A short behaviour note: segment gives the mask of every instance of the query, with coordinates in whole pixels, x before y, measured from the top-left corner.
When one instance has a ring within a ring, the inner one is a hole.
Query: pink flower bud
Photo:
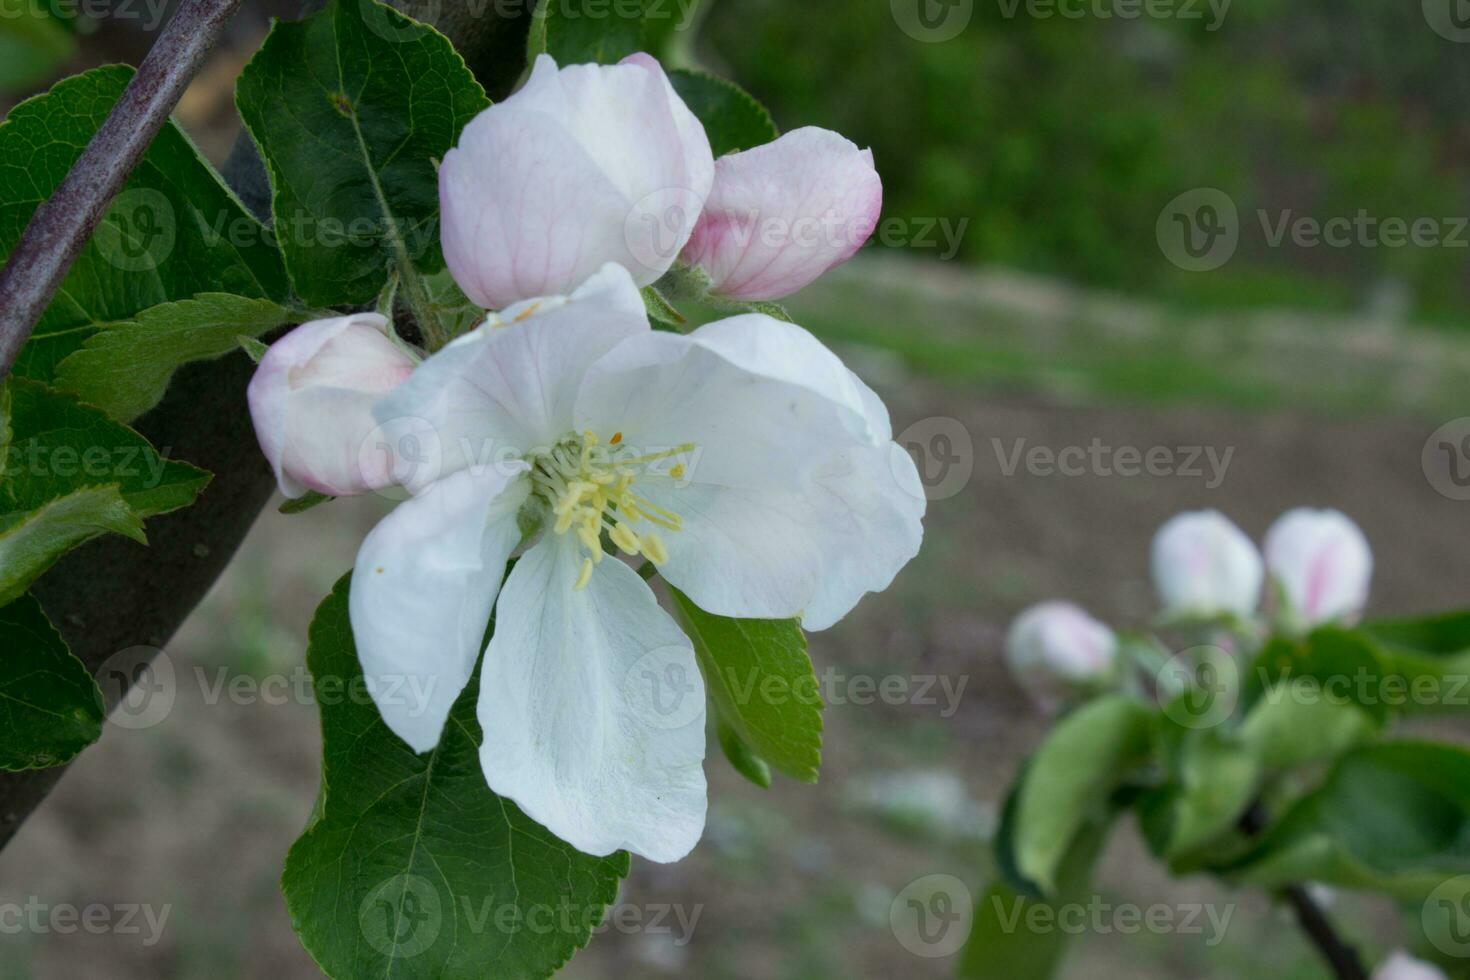
[[[1372,980],[1447,980],[1447,975],[1433,964],[1413,958],[1402,950],[1396,950],[1379,965],[1372,975]]]
[[[1155,585],[1166,611],[1171,615],[1209,617],[1227,615],[1249,616],[1257,608],[1263,576],[1261,557],[1254,544],[1241,530],[1217,510],[1180,513],[1168,521],[1156,533],[1152,547],[1152,573]]]
[[[388,322],[382,315],[365,313],[303,323],[269,347],[248,387],[249,406],[259,442],[274,471],[283,494],[294,499],[312,490],[335,496],[351,495],[390,485],[386,455],[362,450],[376,426],[371,409],[379,397],[397,387],[414,370],[415,360],[388,336]]]
[[[710,277],[712,293],[736,300],[771,300],[792,294],[853,255],[871,235],[881,211],[882,187],[871,153],[832,131],[811,127],[791,131],[770,143],[717,159],[712,192],[681,260],[700,268]]]
[[[472,301],[491,310],[539,296],[568,294],[609,261],[624,266],[639,286],[649,285],[667,271],[689,238],[711,185],[715,163],[702,125],[675,92],[657,61],[645,54],[635,54],[616,66],[574,65],[559,69],[548,55],[539,56],[523,88],[470,121],[440,166],[441,238],[446,261],[455,280]]]
[[[1112,677],[1116,668],[1117,641],[1113,631],[1070,602],[1049,601],[1028,607],[1014,620],[1005,640],[1006,659],[1014,677],[1040,705],[1048,709],[1084,689],[1104,683]]]
[[[1265,541],[1266,566],[1281,599],[1286,605],[1285,615],[1298,619],[1303,626],[1311,626],[1330,621],[1354,619],[1366,603],[1373,565],[1370,546],[1359,527],[1341,512],[1328,509],[1295,508],[1280,517],[1268,531]]]

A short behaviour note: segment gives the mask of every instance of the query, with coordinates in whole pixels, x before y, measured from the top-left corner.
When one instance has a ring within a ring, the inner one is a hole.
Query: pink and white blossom
[[[1373,566],[1372,553],[1366,537],[1352,520],[1337,510],[1300,508],[1285,512],[1270,528],[1265,539],[1266,566],[1271,580],[1285,606],[1286,614],[1299,620],[1302,625],[1311,626],[1330,621],[1348,621],[1354,619],[1366,605]]]
[[[1159,528],[1152,543],[1152,577],[1166,612],[1172,615],[1194,617],[1249,616],[1256,610],[1260,597],[1263,573],[1261,556],[1254,544],[1239,528],[1216,510],[1203,510],[1176,515]]]
[[[1016,680],[1042,707],[1051,708],[1070,697],[1111,678],[1116,671],[1118,641],[1112,630],[1075,604],[1061,601],[1047,601],[1029,607],[1016,617],[1007,634],[1005,648],[1007,662]]]

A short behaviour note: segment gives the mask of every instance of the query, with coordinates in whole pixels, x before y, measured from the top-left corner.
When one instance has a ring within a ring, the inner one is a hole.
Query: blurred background
[[[885,184],[884,218],[869,248],[788,304],[883,395],[931,493],[925,549],[894,585],[810,645],[828,707],[821,784],[753,787],[712,753],[709,832],[692,858],[671,867],[636,861],[621,900],[645,910],[671,905],[660,927],[603,930],[564,975],[801,978],[953,975],[957,959],[893,926],[889,913],[909,885],[933,873],[958,876],[978,901],[990,873],[986,842],[1010,779],[1047,727],[1006,675],[999,654],[1009,617],[1038,598],[1071,597],[1117,627],[1142,623],[1153,609],[1146,554],[1152,530],[1181,508],[1218,507],[1257,538],[1279,512],[1298,504],[1339,507],[1363,525],[1378,558],[1371,613],[1404,614],[1470,604],[1470,133],[1470,5],[1458,0],[1389,4],[1367,0],[849,0],[844,5],[711,0],[684,36],[685,57],[741,82],[787,127],[825,125],[872,149]],[[156,934],[0,933],[0,978],[307,978],[320,975],[293,936],[276,880],[317,794],[319,739],[314,705],[296,695],[310,616],[388,500],[340,501],[291,518],[267,509],[227,574],[165,652],[175,678],[171,709],[147,728],[112,725],[0,857],[0,902],[142,904],[169,915]],[[1125,824],[1115,833],[1094,886],[1099,904],[1212,909],[1221,930],[1083,928],[1063,972],[1070,978],[1326,977],[1285,911],[1200,878],[1170,883]],[[144,54],[167,8],[139,0],[52,5],[0,0],[0,86],[5,108],[68,72]],[[233,79],[287,3],[250,1],[176,116],[216,164],[236,138]],[[1417,910],[1338,893],[1330,912],[1373,961],[1409,939]],[[1120,452],[1166,450],[1170,462],[1151,473],[1130,470]],[[1079,447],[1090,455],[1077,472],[1037,461]],[[1470,730],[1439,722],[1436,733],[1466,740]]]

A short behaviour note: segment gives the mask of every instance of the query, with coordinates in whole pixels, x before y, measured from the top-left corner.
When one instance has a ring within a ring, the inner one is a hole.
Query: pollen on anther
[[[620,443],[623,437],[622,433],[619,431],[614,433],[609,442],[610,444],[615,445]]]
[[[584,559],[574,586],[574,590],[582,590],[589,583],[593,570],[593,561],[590,557]]]

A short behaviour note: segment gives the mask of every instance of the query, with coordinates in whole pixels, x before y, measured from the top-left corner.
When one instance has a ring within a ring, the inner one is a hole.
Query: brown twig
[[[1327,962],[1337,980],[1369,980],[1369,976],[1355,947],[1340,936],[1322,908],[1303,884],[1285,886],[1280,894],[1292,908],[1300,926]],[[1268,823],[1264,806],[1258,800],[1242,816],[1239,823],[1242,831],[1251,836],[1262,834]]]
[[[241,0],[183,0],[133,77],[125,91],[54,194],[38,207],[0,274],[0,380],[7,375],[20,350],[117,192],[162,126],[229,21],[241,4]]]

